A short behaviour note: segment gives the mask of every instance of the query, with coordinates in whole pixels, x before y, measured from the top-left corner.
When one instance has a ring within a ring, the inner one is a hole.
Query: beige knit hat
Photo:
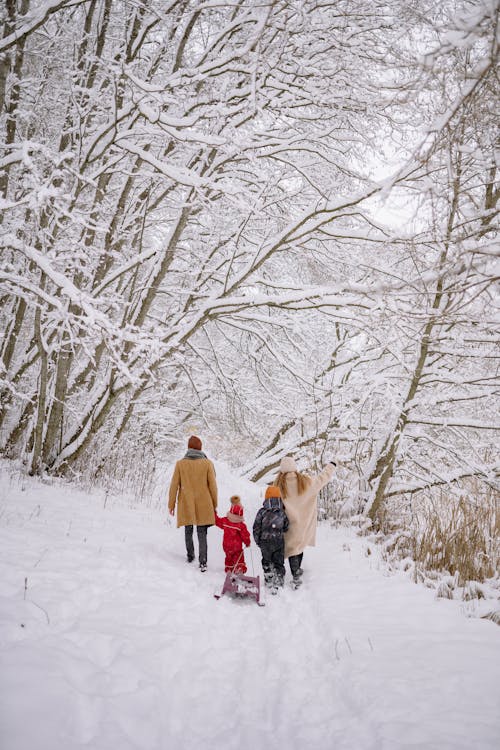
[[[280,472],[282,473],[297,472],[297,467],[295,461],[292,457],[286,456],[281,460],[280,465]]]

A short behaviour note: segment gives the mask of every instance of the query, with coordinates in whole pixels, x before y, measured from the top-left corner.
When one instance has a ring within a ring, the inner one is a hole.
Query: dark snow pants
[[[205,565],[207,562],[207,531],[209,527],[208,525],[201,525],[196,527],[197,531],[199,551],[199,563]],[[193,525],[185,525],[185,541],[187,554],[189,561],[194,559],[193,529]]]
[[[264,573],[264,578],[266,586],[283,586],[285,574],[284,557],[284,539],[280,543],[272,542],[262,542],[260,546],[262,557],[262,566]]]
[[[303,553],[299,553],[301,554],[291,556],[288,558],[291,572],[294,578],[298,577],[299,573],[298,572],[301,568],[302,561],[303,557]]]

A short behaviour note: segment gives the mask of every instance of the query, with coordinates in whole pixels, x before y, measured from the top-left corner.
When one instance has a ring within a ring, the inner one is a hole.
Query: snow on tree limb
[[[24,18],[21,26],[7,36],[0,40],[0,54],[4,52],[21,40],[42,26],[50,16],[60,10],[85,4],[89,0],[46,0],[35,11],[31,12]]]
[[[315,461],[334,447],[344,450],[353,478],[374,476],[372,491],[390,492],[414,473],[416,484],[432,479],[432,461],[455,472],[462,449],[470,458],[466,468],[488,466],[494,408],[494,238],[498,196],[494,138],[495,116],[493,3],[473,11],[444,2],[438,13],[430,0],[417,10],[407,3],[374,3],[368,12],[357,3],[288,3],[161,2],[121,4],[100,0],[93,3],[43,3],[5,30],[0,93],[5,92],[1,185],[3,278],[0,317],[6,331],[0,344],[0,370],[8,392],[2,434],[13,454],[36,441],[34,466],[102,471],[110,454],[152,442],[161,457],[194,420],[211,432],[216,450],[242,441],[255,477],[285,451],[297,449]],[[411,196],[395,226],[384,226],[384,214],[396,196]]]
[[[108,318],[98,310],[89,298],[87,294],[73,284],[73,282],[63,273],[55,269],[51,263],[49,258],[45,256],[39,251],[12,235],[8,235],[0,239],[0,247],[14,250],[22,254],[26,258],[36,264],[61,292],[84,312],[90,325],[105,328],[110,328],[110,322]]]

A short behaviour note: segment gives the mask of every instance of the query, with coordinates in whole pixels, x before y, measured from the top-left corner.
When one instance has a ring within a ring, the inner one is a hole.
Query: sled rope
[[[256,577],[255,576],[254,566],[254,562],[252,545],[251,543],[248,549],[250,550],[250,559],[252,572],[252,576]]]
[[[232,568],[231,573],[233,573],[234,574],[239,563],[243,553],[243,548],[240,552],[238,559],[237,559]]]

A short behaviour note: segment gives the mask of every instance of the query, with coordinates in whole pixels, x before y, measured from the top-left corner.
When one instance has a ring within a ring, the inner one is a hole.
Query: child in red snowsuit
[[[231,507],[225,518],[221,518],[215,513],[215,521],[217,526],[223,530],[223,549],[225,553],[225,572],[246,573],[247,569],[244,558],[243,545],[249,548],[251,539],[249,532],[244,522],[243,509],[239,496],[230,497]]]

